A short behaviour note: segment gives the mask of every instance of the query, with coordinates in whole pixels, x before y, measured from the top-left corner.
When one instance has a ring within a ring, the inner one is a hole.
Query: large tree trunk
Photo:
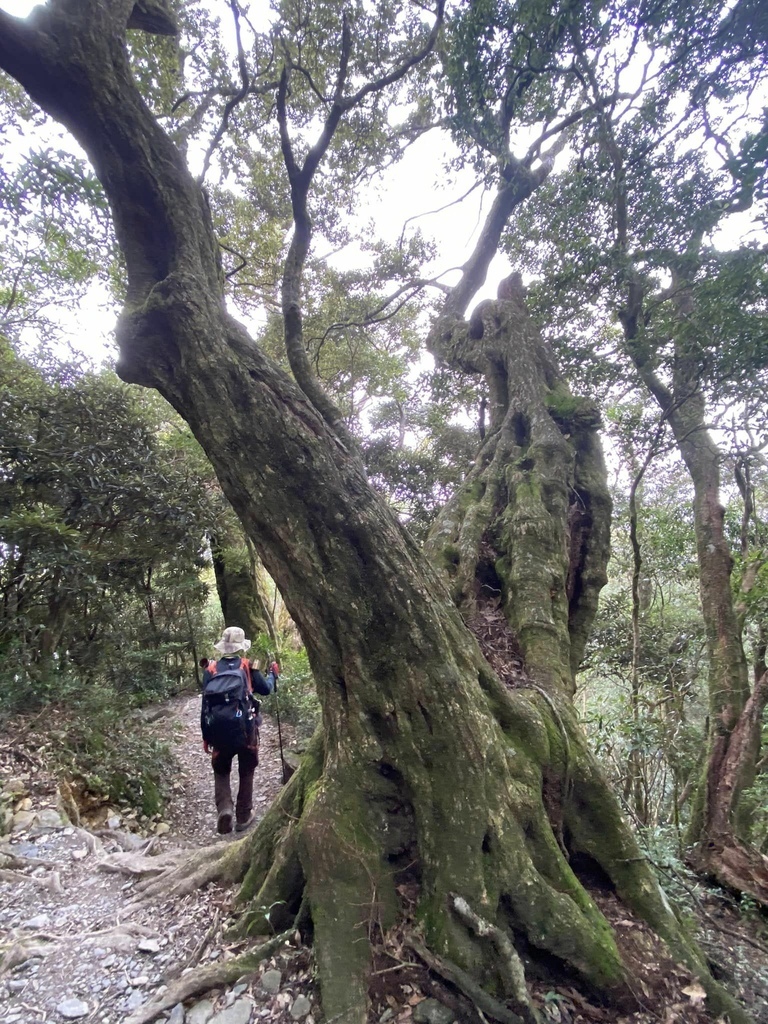
[[[482,655],[439,576],[369,486],[360,459],[296,385],[266,357],[225,309],[217,249],[204,196],[138,94],[127,62],[124,27],[130,15],[140,27],[166,27],[152,4],[59,0],[36,10],[32,27],[0,13],[0,62],[41,106],[68,127],[88,153],[108,195],[129,275],[128,301],[118,327],[121,377],[159,390],[191,425],[305,641],[323,712],[322,735],[253,837],[243,897],[254,899],[249,929],[264,927],[263,906],[282,905],[289,920],[313,928],[325,1017],[347,1024],[366,1021],[369,935],[406,918],[419,918],[426,943],[532,1018],[523,996],[510,985],[508,965],[467,926],[457,895],[484,919],[527,942],[529,951],[556,957],[601,991],[621,990],[626,976],[610,929],[567,861],[575,852],[599,866],[625,901],[660,932],[703,981],[714,1009],[747,1019],[712,981],[695,949],[685,939],[577,727],[569,696],[603,573],[607,538],[592,409],[584,420],[546,360],[533,380],[517,414],[510,404],[497,440],[499,463],[519,500],[493,509],[514,581],[504,607],[520,645],[525,685],[504,686]],[[550,395],[549,422],[540,411]]]
[[[271,641],[270,648],[275,651],[277,638],[273,621],[260,587],[258,558],[252,545],[243,534],[239,523],[232,517],[232,523],[221,519],[216,529],[209,538],[216,585],[225,625],[237,625],[244,629],[246,636],[255,640],[260,635],[267,635]]]
[[[731,588],[732,556],[724,528],[724,511],[720,499],[720,467],[723,457],[706,426],[706,402],[700,386],[698,361],[683,340],[677,345],[671,387],[667,388],[655,373],[645,345],[638,342],[637,317],[624,317],[624,327],[630,353],[641,376],[668,421],[694,486],[694,520],[702,613],[706,631],[708,655],[709,730],[706,756],[695,796],[687,840],[691,865],[729,888],[746,893],[768,907],[768,859],[742,841],[737,831],[739,802],[743,791],[753,783],[760,750],[762,713],[768,700],[768,674],[761,675],[750,692],[748,667],[742,640],[742,631]],[[681,322],[692,314],[690,290],[684,281],[675,279],[675,300]]]

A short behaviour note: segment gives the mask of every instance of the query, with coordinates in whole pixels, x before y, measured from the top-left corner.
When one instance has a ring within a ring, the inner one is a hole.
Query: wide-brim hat
[[[229,627],[224,630],[221,640],[217,643],[213,645],[216,650],[225,655],[237,653],[239,651],[247,652],[251,646],[251,641],[245,637],[244,630],[239,627]]]

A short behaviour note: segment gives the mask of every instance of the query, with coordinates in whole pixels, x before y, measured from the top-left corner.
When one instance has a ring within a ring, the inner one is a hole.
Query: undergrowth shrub
[[[157,672],[140,677],[118,673],[111,680],[103,674],[89,678],[67,666],[56,665],[44,672],[27,669],[17,663],[15,671],[5,674],[0,685],[0,727],[9,728],[28,739],[34,735],[35,745],[51,771],[65,775],[89,804],[129,805],[150,817],[160,812],[169,794],[167,780],[172,777],[173,759],[170,744],[157,738],[137,713],[138,709],[176,692],[177,681],[161,674],[162,661],[155,658]],[[140,663],[135,659],[125,659],[121,664],[125,673]]]
[[[264,699],[263,710],[274,717],[279,709],[281,721],[295,726],[299,740],[307,739],[314,731],[320,720],[320,707],[313,678],[305,649],[297,651],[288,651],[281,658],[281,673],[278,684],[278,693]]]

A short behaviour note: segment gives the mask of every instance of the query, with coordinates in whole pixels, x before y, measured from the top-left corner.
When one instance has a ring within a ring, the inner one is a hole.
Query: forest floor
[[[97,815],[76,825],[62,819],[62,801],[57,778],[45,769],[22,732],[0,735],[0,792],[14,813],[12,832],[0,839],[0,1021],[4,1024],[52,1024],[71,1019],[91,1024],[121,1024],[177,978],[243,950],[226,938],[236,891],[213,884],[201,890],[135,907],[135,879],[104,869],[112,852],[139,850],[150,841],[152,855],[237,841],[241,836],[216,836],[212,773],[199,741],[199,697],[178,697],[158,712],[157,731],[172,738],[175,762],[172,798],[161,817],[150,820],[124,808],[102,807]],[[592,894],[614,926],[632,975],[636,1005],[619,1013],[585,997],[566,978],[533,980],[534,997],[544,1021],[564,1024],[711,1024],[702,989],[689,974],[669,960],[661,943],[609,893],[594,889]],[[288,942],[254,974],[169,1009],[157,1019],[177,1024],[256,1024],[262,1020],[320,1024],[311,952]],[[760,1024],[768,1024],[768,923],[764,916],[743,916],[728,897],[699,889],[692,923],[715,971]],[[478,1023],[487,1019],[468,1010],[417,962],[410,963],[398,936],[389,936],[377,954],[372,981],[371,1024],[448,1024],[452,1021]],[[261,817],[281,786],[281,769],[275,724],[267,717],[262,728],[261,754],[255,789],[256,816]]]

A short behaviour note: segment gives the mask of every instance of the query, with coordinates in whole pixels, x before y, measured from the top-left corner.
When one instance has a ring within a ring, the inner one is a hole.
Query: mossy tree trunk
[[[233,522],[221,516],[215,531],[210,534],[209,540],[218,596],[226,626],[237,625],[244,629],[246,637],[256,640],[260,635],[270,637],[271,649],[276,650],[276,634],[274,622],[264,594],[259,576],[260,568],[258,557],[252,542],[245,536],[239,523],[232,516]]]
[[[173,31],[159,3],[52,0],[26,23],[0,13],[0,63],[51,116],[66,125],[91,158],[109,200],[130,283],[118,330],[121,377],[159,390],[188,422],[212,463],[223,488],[281,593],[306,645],[323,711],[322,736],[254,835],[242,898],[251,900],[250,932],[264,926],[263,907],[274,905],[314,935],[325,1016],[345,1024],[365,1022],[371,934],[413,914],[421,922],[426,945],[514,1003],[508,965],[463,922],[456,895],[481,917],[565,964],[602,991],[621,990],[626,977],[611,930],[573,871],[568,859],[576,853],[598,864],[627,904],[653,925],[703,980],[715,1008],[745,1019],[711,980],[697,953],[685,940],[577,727],[571,701],[573,680],[604,573],[607,544],[607,508],[592,408],[572,399],[527,325],[521,304],[514,295],[510,303],[527,339],[499,377],[493,436],[484,450],[499,471],[486,478],[488,539],[500,554],[504,612],[521,650],[520,685],[509,687],[483,657],[442,580],[370,487],[350,441],[261,350],[226,310],[217,248],[204,195],[142,100],[129,69],[124,26]],[[467,542],[461,598],[469,601],[489,559],[476,560],[473,584]],[[486,528],[463,516],[482,553]],[[498,347],[504,349],[506,309],[499,308]]]

